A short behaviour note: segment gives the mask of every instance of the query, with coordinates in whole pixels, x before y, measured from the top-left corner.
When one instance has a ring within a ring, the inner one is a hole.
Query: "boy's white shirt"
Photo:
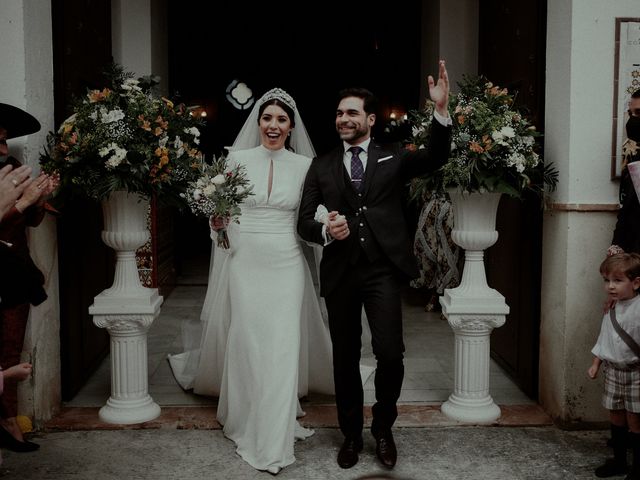
[[[601,359],[617,363],[633,363],[640,360],[614,329],[610,316],[610,311],[604,315],[601,326],[600,333],[595,345],[592,350],[592,354]],[[636,342],[640,344],[640,296],[638,295],[628,300],[619,300],[615,305],[616,319],[620,325]]]

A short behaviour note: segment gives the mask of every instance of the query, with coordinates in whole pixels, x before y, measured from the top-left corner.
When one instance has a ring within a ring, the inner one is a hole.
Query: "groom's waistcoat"
[[[371,262],[378,260],[383,253],[370,227],[367,217],[368,208],[363,194],[359,193],[351,186],[352,192],[356,200],[356,208],[353,215],[356,221],[355,228],[350,228],[352,235],[355,233],[351,243],[350,262],[351,265],[356,264],[362,255],[365,255],[368,261]],[[351,183],[350,178],[345,169],[344,173],[345,177],[345,185],[347,189]],[[366,191],[366,179],[362,189]]]

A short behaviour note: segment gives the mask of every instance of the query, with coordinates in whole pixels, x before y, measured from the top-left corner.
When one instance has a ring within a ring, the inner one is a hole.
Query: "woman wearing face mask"
[[[612,244],[609,248],[608,255],[624,252],[631,253],[640,253],[640,203],[633,185],[632,179],[627,164],[640,161],[640,89],[632,94],[629,104],[629,118],[626,125],[627,139],[623,145],[623,162],[619,194],[621,207],[618,214],[617,221],[613,236]]]

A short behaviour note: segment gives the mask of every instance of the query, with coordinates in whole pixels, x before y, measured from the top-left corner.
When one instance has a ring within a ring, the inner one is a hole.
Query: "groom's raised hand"
[[[436,110],[438,113],[444,117],[448,117],[448,104],[450,88],[448,76],[444,60],[439,60],[439,71],[437,83],[436,83],[431,75],[428,76],[428,82],[430,99],[434,101]]]

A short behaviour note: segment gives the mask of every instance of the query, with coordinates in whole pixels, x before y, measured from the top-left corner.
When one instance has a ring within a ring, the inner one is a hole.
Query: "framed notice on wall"
[[[620,178],[622,163],[622,146],[626,138],[625,126],[628,119],[628,105],[632,93],[640,88],[640,18],[617,18],[615,33],[615,61],[614,84],[613,141],[611,174],[612,178]]]

